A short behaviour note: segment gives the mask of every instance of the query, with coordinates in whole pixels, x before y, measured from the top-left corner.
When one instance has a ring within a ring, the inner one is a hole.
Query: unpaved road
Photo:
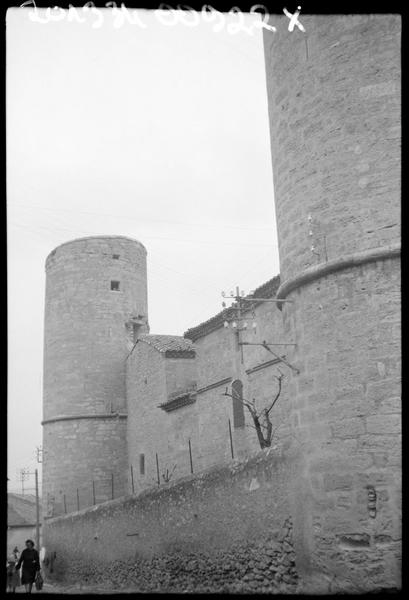
[[[61,585],[45,583],[42,590],[38,592],[33,585],[32,594],[46,593],[51,594],[109,594],[124,593],[134,593],[138,591],[134,588],[123,589],[110,589],[94,586],[86,586],[78,584],[70,585]],[[16,591],[18,593],[25,593],[25,589],[24,586],[19,586]]]

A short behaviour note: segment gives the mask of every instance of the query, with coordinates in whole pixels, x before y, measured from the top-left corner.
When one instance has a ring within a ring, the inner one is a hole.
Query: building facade
[[[129,477],[132,469],[132,478],[129,482],[129,490],[139,491],[171,477],[181,477],[236,458],[243,458],[260,448],[253,421],[248,408],[238,399],[232,399],[232,393],[239,385],[241,397],[246,401],[254,398],[258,413],[270,405],[278,390],[277,376],[283,373],[282,390],[271,416],[274,429],[273,444],[283,444],[289,433],[287,392],[290,368],[279,359],[284,357],[291,341],[284,338],[281,313],[269,299],[274,298],[280,279],[276,277],[253,292],[253,298],[266,298],[265,302],[248,298],[239,323],[236,308],[228,308],[204,323],[187,331],[184,336],[142,335],[135,345],[127,360],[128,438]],[[264,340],[274,345],[275,357],[261,345]]]
[[[396,585],[400,576],[399,556],[401,539],[400,300],[400,120],[401,116],[400,69],[401,20],[399,15],[307,15],[300,19],[305,30],[288,31],[287,17],[270,19],[278,31],[264,31],[264,41],[275,201],[279,246],[281,283],[276,295],[293,301],[282,306],[283,328],[298,344],[289,350],[289,358],[300,367],[300,374],[289,382],[290,410],[294,433],[301,442],[295,464],[291,500],[299,574],[316,589],[316,580],[326,576],[327,585],[341,585],[341,589]]]
[[[400,588],[401,512],[400,327],[400,20],[397,15],[300,16],[305,31],[289,31],[287,17],[270,18],[276,31],[264,31],[264,41],[275,199],[281,273],[245,299],[247,308],[238,321],[237,306],[227,309],[181,336],[149,335],[145,251],[141,243],[121,237],[84,238],[62,245],[47,258],[44,399],[44,476],[45,516],[52,516],[126,493],[133,493],[252,453],[260,448],[248,409],[230,395],[268,407],[277,391],[278,379],[283,374],[281,394],[272,413],[274,435],[270,451],[290,455],[292,467],[288,475],[288,503],[292,516],[297,569],[308,591],[356,591]]]

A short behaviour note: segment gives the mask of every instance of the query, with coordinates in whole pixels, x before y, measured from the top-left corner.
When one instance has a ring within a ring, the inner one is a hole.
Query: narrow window
[[[244,427],[245,423],[244,408],[242,400],[243,400],[243,383],[239,380],[235,380],[232,385],[233,407],[233,418],[234,428]]]
[[[120,255],[118,254],[113,254],[112,257],[114,259],[119,259]]]
[[[144,454],[140,454],[139,459],[140,474],[143,475],[145,474],[145,456]]]
[[[120,282],[118,281],[111,281],[111,290],[114,291],[119,291],[120,289]]]
[[[138,333],[141,325],[133,323],[133,341],[135,344],[138,338]]]

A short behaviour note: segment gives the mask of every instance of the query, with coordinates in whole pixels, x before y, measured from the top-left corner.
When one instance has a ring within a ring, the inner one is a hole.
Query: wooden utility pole
[[[40,509],[39,496],[38,475],[38,471],[39,470],[35,469],[35,484],[36,506],[36,545],[39,552],[40,546]]]
[[[237,313],[237,327],[236,331],[238,348],[240,353],[240,360],[242,365],[244,363],[243,348],[241,344],[241,335],[242,326],[241,328],[242,323],[241,312],[241,300],[240,291],[238,286],[236,286],[236,291]],[[239,369],[241,377],[241,369]]]
[[[24,469],[20,469],[20,479],[22,487],[22,494],[24,497],[25,490],[24,486],[24,482],[28,479],[30,474],[28,469],[26,468],[22,468]]]

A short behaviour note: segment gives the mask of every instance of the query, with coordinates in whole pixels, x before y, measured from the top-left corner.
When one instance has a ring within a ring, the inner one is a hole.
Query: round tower
[[[53,516],[115,497],[124,494],[127,470],[125,360],[139,334],[148,332],[147,299],[146,250],[138,241],[122,236],[98,236],[78,239],[62,244],[50,253],[46,261],[46,281],[43,398],[43,499],[44,517]]]
[[[277,296],[292,301],[281,305],[287,337],[298,345],[286,356],[300,371],[300,375],[289,374],[295,460],[291,493],[298,572],[314,593],[320,581],[324,591],[357,591],[400,587],[400,300],[400,16],[391,15],[302,16],[297,17],[305,31],[296,26],[289,32],[290,19],[284,16],[269,19],[276,31],[264,31],[264,41],[275,199],[280,258],[281,284]]]

